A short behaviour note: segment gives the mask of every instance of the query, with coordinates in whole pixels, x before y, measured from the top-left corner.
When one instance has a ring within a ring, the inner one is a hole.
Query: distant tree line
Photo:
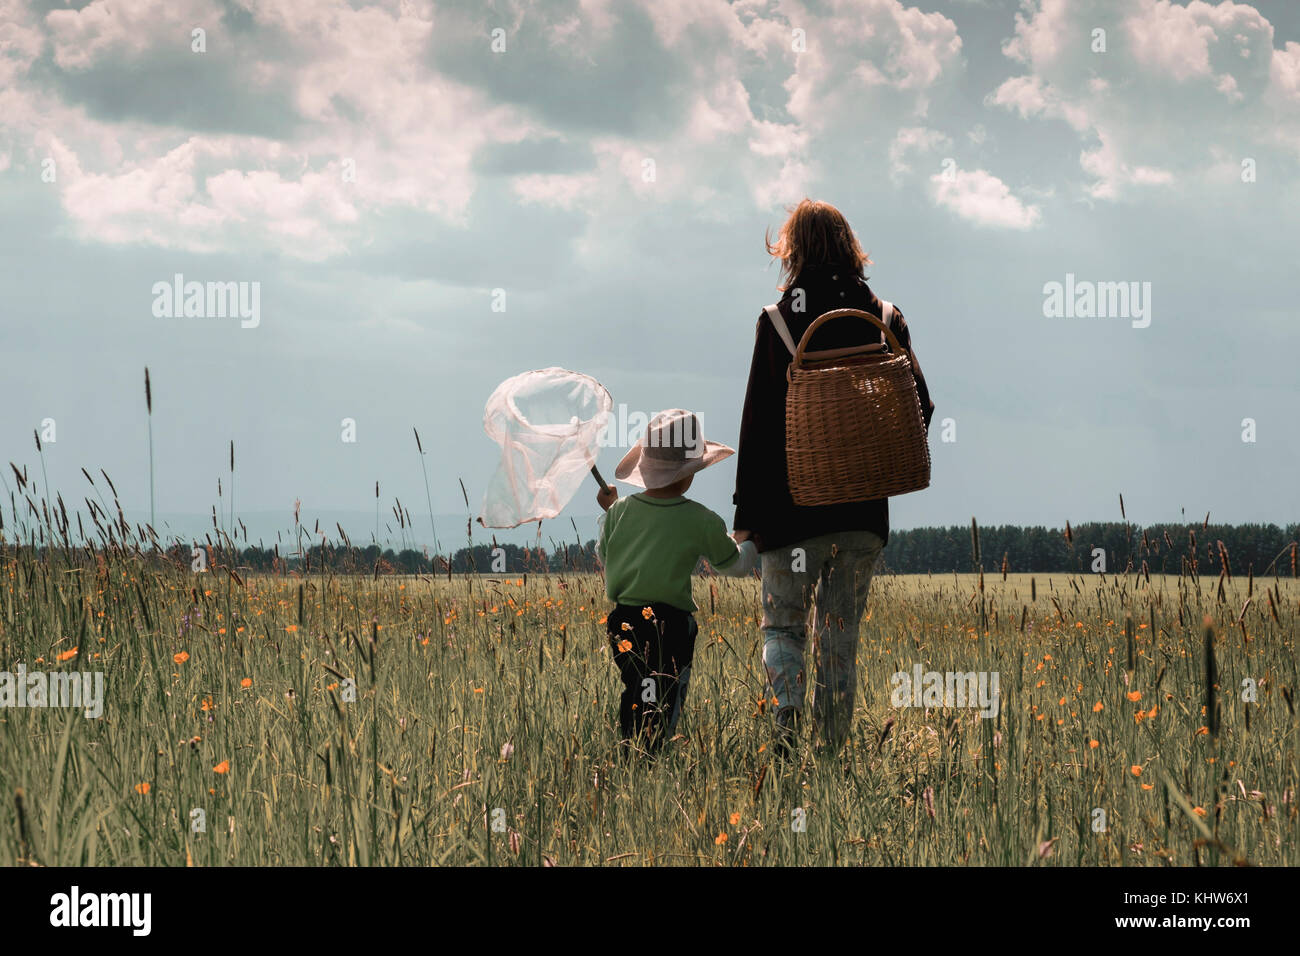
[[[1218,574],[1225,566],[1229,574],[1296,574],[1296,543],[1300,536],[1300,523],[1282,527],[1272,524],[1158,524],[1143,526],[1120,523],[1087,523],[1066,529],[1010,526],[978,527],[975,534],[969,525],[892,531],[883,557],[886,569],[900,573],[944,573],[972,571],[1000,572],[1005,564],[1008,572],[1122,572],[1129,570],[1176,574],[1185,568],[1197,574]]]
[[[320,544],[299,550],[257,546],[231,548],[226,544],[206,546],[202,560],[205,565],[221,564],[258,572],[281,573],[287,571],[382,574],[434,574],[491,573],[510,574],[595,571],[598,566],[594,538],[583,545],[560,545],[551,549],[522,547],[515,544],[485,544],[462,548],[452,554],[436,554],[410,548],[398,550],[367,546]],[[178,542],[166,550],[172,561],[191,564],[195,562],[194,545]]]
[[[1225,567],[1229,574],[1296,575],[1300,523],[1282,527],[1272,524],[1161,524],[1142,526],[1114,523],[1084,523],[1067,529],[1016,526],[923,528],[892,531],[879,570],[887,573],[1022,572],[1126,572],[1219,574]],[[594,539],[585,543],[532,548],[511,544],[480,544],[441,556],[409,548],[399,550],[324,543],[293,551],[258,546],[209,548],[203,560],[258,572],[291,571],[381,574],[508,574],[581,572],[599,569]],[[177,543],[167,552],[177,562],[192,562],[192,545]]]

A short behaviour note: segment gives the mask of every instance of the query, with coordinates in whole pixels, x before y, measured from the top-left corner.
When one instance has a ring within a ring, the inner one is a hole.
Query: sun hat
[[[724,444],[705,440],[697,415],[684,409],[670,409],[657,413],[650,421],[640,441],[628,451],[614,472],[617,479],[649,489],[662,488],[672,484],[734,454],[734,449]]]

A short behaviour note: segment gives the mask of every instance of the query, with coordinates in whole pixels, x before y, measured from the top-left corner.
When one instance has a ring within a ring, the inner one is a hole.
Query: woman
[[[790,753],[804,706],[806,684],[804,666],[809,605],[815,604],[816,678],[811,702],[814,720],[831,750],[838,751],[848,737],[852,712],[858,632],[874,564],[888,537],[887,499],[820,506],[795,506],[789,489],[785,453],[786,372],[793,354],[766,313],[759,319],[738,444],[735,525],[737,541],[751,536],[762,557],[764,664],[775,697],[779,752]],[[852,307],[881,318],[885,306],[867,284],[862,269],[871,263],[843,215],[830,204],[805,199],[795,207],[773,243],[765,236],[768,253],[782,262],[782,296],[777,308],[796,344],[813,320],[829,310]],[[815,334],[809,349],[831,349],[870,344],[884,339],[878,328],[848,317],[826,323]],[[901,313],[891,308],[888,323],[902,347],[910,353],[927,430],[934,410]]]

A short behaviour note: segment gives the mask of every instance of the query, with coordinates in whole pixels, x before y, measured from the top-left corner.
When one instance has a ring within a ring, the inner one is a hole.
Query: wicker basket
[[[930,482],[930,457],[924,421],[909,355],[884,323],[865,311],[840,308],[820,315],[803,334],[787,372],[786,445],[789,485],[795,505],[814,506],[885,498],[926,488]],[[808,354],[807,346],[814,332],[826,322],[843,316],[861,318],[881,329],[890,348],[887,354],[880,344]]]

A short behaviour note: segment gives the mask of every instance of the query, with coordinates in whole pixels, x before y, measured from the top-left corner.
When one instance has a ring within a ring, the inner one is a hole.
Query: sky
[[[1118,521],[1120,493],[1132,521],[1292,522],[1300,515],[1300,335],[1292,306],[1300,206],[1300,3],[1142,0],[825,0],[545,0],[536,3],[128,0],[64,3],[0,0],[0,453],[44,486],[32,431],[43,431],[44,473],[71,506],[91,491],[79,469],[108,472],[131,516],[149,514],[149,428],[142,374],[150,367],[156,510],[178,523],[229,508],[229,446],[235,443],[235,512],[290,524],[295,500],[305,518],[349,515],[353,538],[366,538],[378,480],[384,513],[397,498],[414,514],[476,515],[500,451],[482,431],[483,404],[499,382],[526,369],[560,366],[595,376],[629,415],[683,406],[699,413],[706,437],[735,444],[757,317],[778,295],[779,270],[762,241],[805,195],[838,205],[871,255],[870,285],[904,312],[935,403],[932,487],[892,501],[893,527]],[[236,316],[168,314],[176,275],[186,282],[237,283],[248,309]],[[699,474],[691,494],[730,519],[734,460]],[[598,513],[590,482],[547,534]],[[599,465],[608,477],[625,448],[602,448]],[[419,428],[430,487],[428,500],[412,430]]]

